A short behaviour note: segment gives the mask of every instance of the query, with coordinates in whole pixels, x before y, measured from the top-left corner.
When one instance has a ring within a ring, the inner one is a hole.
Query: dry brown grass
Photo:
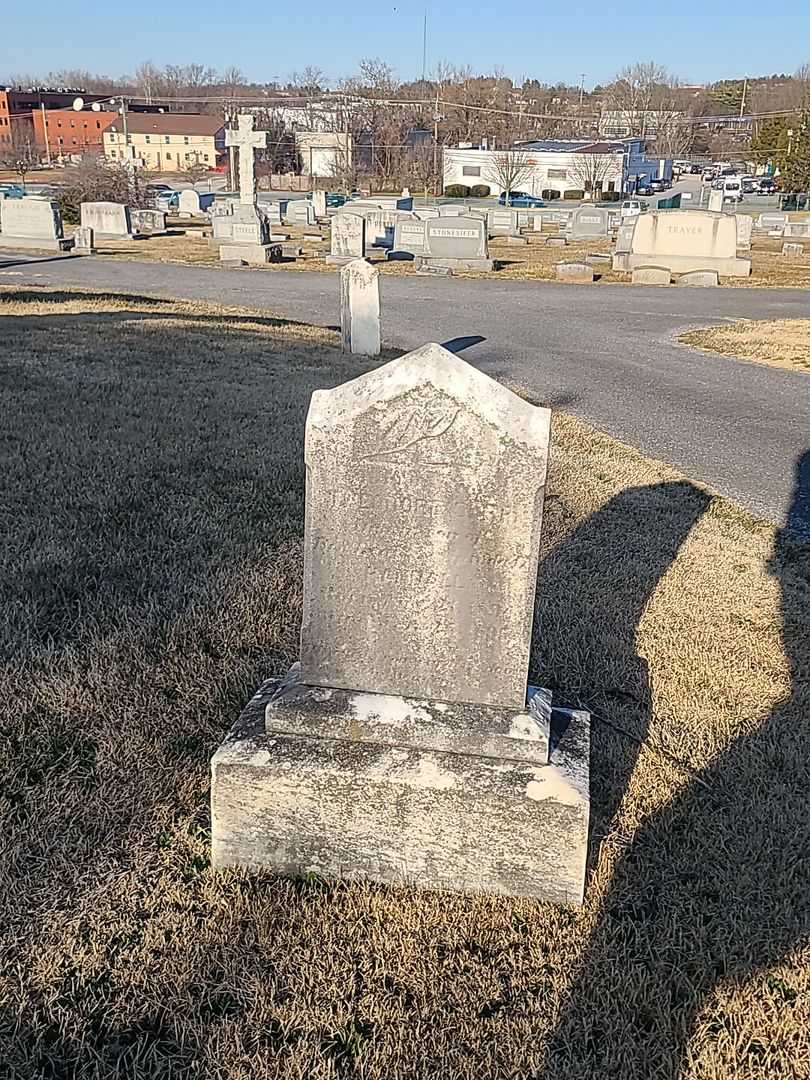
[[[496,238],[490,244],[490,255],[501,264],[494,272],[457,271],[457,276],[521,280],[555,280],[555,263],[567,260],[584,260],[589,253],[609,253],[612,245],[607,239],[569,243],[565,248],[545,246],[535,234],[527,233],[530,243],[526,246],[511,246]],[[218,252],[209,247],[200,230],[181,222],[180,227],[186,229],[186,235],[170,235],[135,241],[99,241],[99,254],[150,261],[199,265],[219,265]],[[755,237],[751,253],[752,275],[748,278],[723,278],[721,284],[726,287],[810,287],[810,244],[803,255],[789,258],[781,255],[782,241],[766,237]],[[306,258],[255,268],[262,270],[331,271],[336,273],[339,268],[327,264],[322,257],[329,252],[329,242],[304,244]],[[384,255],[371,255],[370,260],[385,274],[400,276],[414,274],[413,264],[405,262],[387,262]],[[630,283],[630,274],[613,271],[609,265],[594,267],[600,283]],[[284,226],[280,230],[290,235],[290,243],[301,243],[302,229]]]
[[[773,366],[801,371],[810,372],[810,319],[790,319],[786,320],[742,320],[736,323],[692,331],[682,335],[679,339],[682,343],[725,355],[738,357]]]
[[[336,347],[336,336],[255,313],[132,297],[6,289],[0,292],[0,390],[3,414],[0,651],[0,1041],[3,1075],[18,1080],[107,1078],[473,1078],[768,1080],[810,1076],[810,977],[807,786],[810,640],[810,551],[663,467],[563,414],[556,415],[531,675],[569,700],[581,698],[645,747],[603,722],[593,726],[593,869],[583,910],[496,899],[210,872],[207,762],[257,683],[295,658],[301,610],[303,427],[309,394],[360,372]]]

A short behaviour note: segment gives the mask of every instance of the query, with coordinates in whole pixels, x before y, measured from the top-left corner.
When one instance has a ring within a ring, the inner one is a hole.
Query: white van
[[[723,200],[736,201],[741,201],[743,197],[741,178],[736,177],[725,177],[722,184]]]
[[[638,216],[646,210],[646,205],[635,199],[629,199],[622,202],[620,210],[620,215],[622,219]]]

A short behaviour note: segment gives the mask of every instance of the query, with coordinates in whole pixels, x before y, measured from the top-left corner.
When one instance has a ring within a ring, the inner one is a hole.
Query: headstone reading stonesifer
[[[442,216],[424,221],[425,231],[426,254],[421,257],[429,265],[432,261],[454,268],[466,269],[493,270],[493,263],[490,259],[487,244],[487,223],[479,218]]]
[[[357,259],[343,266],[340,272],[341,283],[341,300],[340,304],[341,318],[342,345],[344,353],[374,356],[379,354],[381,345],[380,320],[379,272],[364,259]]]
[[[284,873],[316,873],[569,902],[582,900],[587,846],[589,718],[586,712],[552,709],[551,693],[526,687],[549,441],[550,411],[530,405],[439,345],[428,345],[332,390],[315,391],[307,420],[304,603],[300,667],[261,688],[212,762],[213,864],[272,867]]]
[[[93,228],[96,239],[103,238],[131,238],[133,234],[129,209],[126,205],[109,202],[90,202],[81,204],[81,225]]]
[[[356,259],[362,259],[365,253],[365,220],[362,216],[344,212],[335,215],[331,222],[331,250],[325,261],[332,264],[341,265]]]
[[[57,204],[46,199],[25,197],[18,199],[6,199],[3,203],[0,238],[0,245],[8,247],[27,247],[58,251],[65,250],[71,246],[71,242],[64,237],[61,215]]]

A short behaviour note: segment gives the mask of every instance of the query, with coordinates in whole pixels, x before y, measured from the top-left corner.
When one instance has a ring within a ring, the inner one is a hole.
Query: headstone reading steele
[[[315,873],[577,903],[582,901],[588,826],[589,714],[552,708],[551,693],[526,686],[549,440],[550,412],[527,403],[439,345],[430,344],[332,390],[314,392],[307,421],[304,599],[300,662],[284,678],[267,681],[251,702],[212,761],[213,865],[271,866],[284,873]]]
[[[342,348],[345,353],[375,356],[379,354],[381,345],[380,320],[379,272],[364,259],[355,259],[340,270],[340,305],[342,340]]]
[[[72,246],[72,241],[65,239],[60,211],[57,203],[44,199],[24,197],[19,199],[6,199],[3,204],[0,238],[0,246],[15,247],[27,247],[57,251],[66,250]]]
[[[584,205],[574,211],[569,221],[569,231],[571,240],[605,237],[609,234],[609,213],[608,208]]]

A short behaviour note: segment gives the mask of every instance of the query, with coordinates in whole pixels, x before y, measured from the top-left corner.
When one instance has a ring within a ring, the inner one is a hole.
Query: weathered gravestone
[[[287,224],[292,225],[303,226],[314,225],[316,222],[316,216],[311,202],[306,199],[297,199],[287,201],[286,211],[284,219]]]
[[[555,264],[555,276],[557,280],[569,282],[590,283],[594,282],[594,268],[586,262],[576,261],[568,261]]]
[[[178,215],[182,217],[196,217],[201,215],[202,211],[199,194],[196,190],[190,189],[180,191],[178,199]]]
[[[589,715],[582,711],[552,710],[550,692],[526,687],[549,439],[550,412],[527,403],[439,345],[430,344],[338,388],[314,393],[307,421],[305,457],[307,467],[303,617],[300,664],[284,679],[267,682],[253,699],[212,762],[213,865],[270,866],[283,873],[332,875],[578,903],[582,901],[588,829]]]
[[[326,191],[319,189],[314,189],[312,193],[312,207],[316,218],[324,218],[327,216]]]
[[[635,227],[636,218],[629,218],[622,220],[618,228],[615,247],[615,254],[630,253],[632,246],[632,239]]]
[[[81,225],[93,228],[96,241],[100,238],[132,238],[133,232],[129,208],[122,204],[101,201],[97,202],[80,203]]]
[[[633,285],[663,285],[670,286],[672,279],[671,271],[666,267],[653,266],[638,266],[633,269],[631,280]]]
[[[426,231],[425,222],[420,220],[402,220],[395,223],[393,246],[393,250],[388,252],[388,259],[394,259],[402,257],[412,257],[425,254],[427,250]]]
[[[69,249],[72,245],[72,240],[65,239],[60,211],[57,204],[46,199],[24,197],[19,199],[6,199],[3,203],[0,238],[0,246],[20,248],[36,248],[44,250],[61,251]]]
[[[750,250],[752,233],[754,221],[750,215],[741,213],[736,213],[735,218],[737,241],[737,250]]]
[[[737,277],[751,275],[751,260],[738,258],[736,242],[737,232],[734,216],[698,210],[673,210],[639,215],[636,219],[629,253],[614,252],[613,269],[632,271],[636,266],[649,265],[664,266],[677,273],[685,273],[692,270],[716,270],[720,275]]]
[[[86,255],[90,255],[95,253],[94,238],[93,230],[85,226],[79,226],[75,228],[73,236],[74,245],[73,249],[75,254]]]
[[[721,212],[723,208],[724,196],[724,191],[721,189],[710,189],[708,196],[708,210],[714,212]]]
[[[442,216],[424,221],[426,249],[425,255],[417,257],[417,265],[434,263],[461,269],[492,270],[494,263],[489,257],[487,242],[487,229],[486,222],[479,218]]]
[[[802,237],[810,239],[810,221],[805,220],[801,221],[789,221],[784,225],[783,234],[784,238],[791,237]]]
[[[488,231],[490,236],[509,236],[518,235],[519,231],[518,224],[518,215],[517,211],[510,208],[494,208],[488,212]]]
[[[770,232],[782,232],[789,221],[788,214],[783,212],[761,212],[757,220],[757,228]]]
[[[166,213],[153,209],[130,209],[130,215],[131,227],[136,235],[154,235],[166,232]]]
[[[571,240],[588,239],[608,236],[610,231],[608,208],[584,205],[576,209],[570,218],[568,227]]]
[[[374,356],[379,354],[381,345],[380,316],[379,272],[364,259],[357,259],[345,265],[340,272],[341,295],[340,300],[342,346],[344,353]]]
[[[467,216],[468,212],[468,208],[462,204],[440,204],[437,208],[439,216]]]
[[[692,287],[715,287],[719,285],[719,278],[717,270],[695,270],[682,274],[677,281],[677,286]]]
[[[790,257],[798,257],[804,254],[804,245],[799,242],[791,241],[782,243],[781,254]]]
[[[341,265],[356,259],[362,259],[365,253],[365,219],[360,215],[342,212],[333,217],[331,223],[331,249],[330,254],[326,256],[326,261],[332,264]]]

